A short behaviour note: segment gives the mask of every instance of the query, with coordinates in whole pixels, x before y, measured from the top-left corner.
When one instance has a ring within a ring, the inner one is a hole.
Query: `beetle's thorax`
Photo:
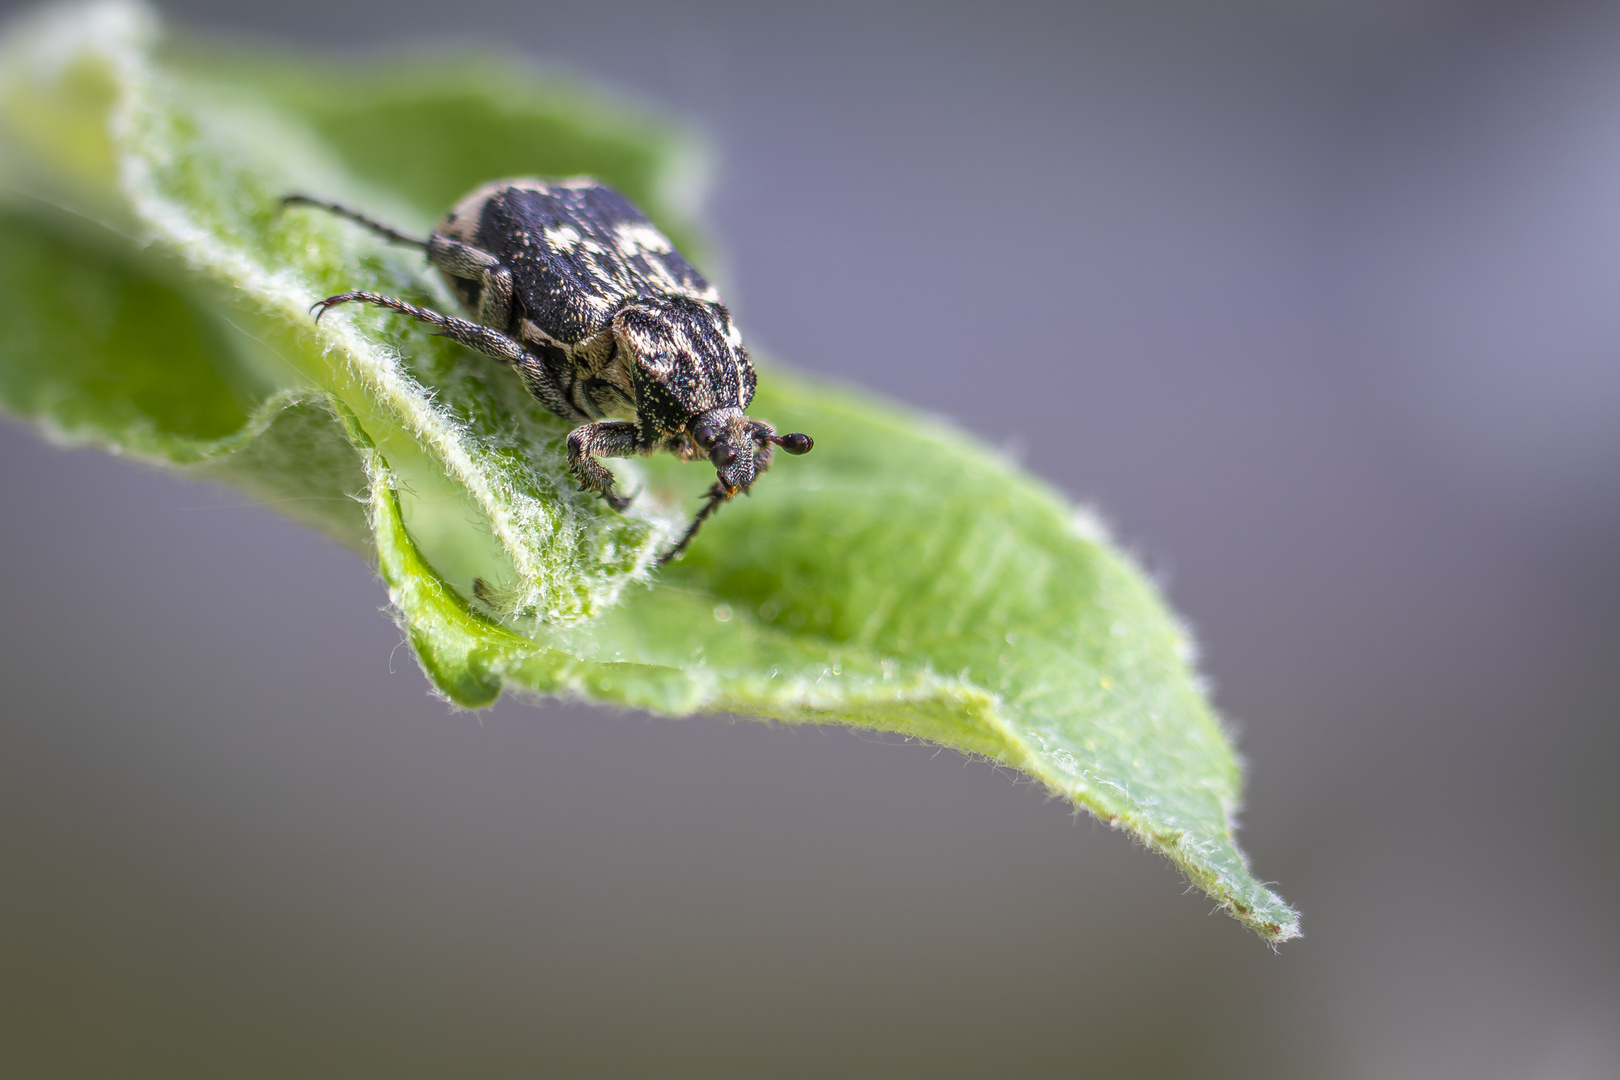
[[[635,389],[637,410],[643,425],[664,434],[684,431],[698,415],[719,411],[741,413],[753,399],[755,375],[739,336],[724,305],[683,295],[643,297],[616,313],[612,324],[618,359]]]

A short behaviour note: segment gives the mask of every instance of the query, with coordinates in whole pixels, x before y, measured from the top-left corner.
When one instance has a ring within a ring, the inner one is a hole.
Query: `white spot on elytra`
[[[648,251],[662,254],[671,252],[673,248],[669,241],[657,229],[647,224],[622,222],[614,226],[618,248],[625,256],[633,256],[643,251]]]
[[[544,234],[547,244],[559,248],[568,248],[579,244],[582,238],[580,233],[571,226],[565,225],[546,229]]]

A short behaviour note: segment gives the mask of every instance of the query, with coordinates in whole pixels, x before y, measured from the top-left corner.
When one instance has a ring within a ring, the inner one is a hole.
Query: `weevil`
[[[557,417],[577,425],[566,438],[568,467],[583,491],[594,492],[619,512],[630,504],[599,459],[667,451],[688,462],[706,456],[718,473],[704,504],[680,539],[659,558],[660,566],[680,556],[719,505],[752,487],[778,447],[793,455],[808,453],[814,441],[803,433],[778,435],[771,424],[745,415],[755,393],[756,374],[731,317],[712,286],[647,218],[615,190],[587,177],[559,182],[515,178],[486,184],[459,200],[427,239],[408,235],[344,206],[299,194],[286,196],[284,205],[309,205],[334,213],[395,242],[422,249],[473,319],[449,316],[388,296],[359,290],[331,296],[313,305],[316,321],[333,307],[354,301],[374,305],[426,322],[447,338],[511,365],[527,390]]]

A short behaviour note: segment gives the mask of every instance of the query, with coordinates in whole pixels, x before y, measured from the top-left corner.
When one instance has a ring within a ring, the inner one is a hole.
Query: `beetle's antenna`
[[[301,194],[292,194],[284,197],[281,201],[283,206],[304,205],[320,208],[370,229],[392,242],[404,244],[424,249],[428,247],[427,241],[401,233],[394,229],[364,215],[340,205],[320,200]]]
[[[790,454],[796,455],[802,455],[809,452],[814,447],[814,441],[810,436],[800,433],[791,433],[785,436],[780,436],[773,434],[766,436],[767,441],[774,444]]]
[[[707,494],[709,501],[697,514],[681,538],[672,548],[659,558],[657,565],[662,566],[681,557],[705,521],[730,497],[720,483],[713,484]]]

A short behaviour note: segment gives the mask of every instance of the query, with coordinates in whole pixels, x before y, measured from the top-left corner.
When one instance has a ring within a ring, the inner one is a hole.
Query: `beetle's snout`
[[[728,441],[717,443],[710,454],[710,460],[717,470],[718,479],[728,490],[728,494],[735,494],[737,490],[747,490],[755,481],[758,471],[756,457],[751,448],[739,449]]]
[[[699,448],[705,452],[717,472],[717,478],[730,496],[753,485],[758,471],[753,434],[738,409],[707,414],[690,428],[690,435]]]

